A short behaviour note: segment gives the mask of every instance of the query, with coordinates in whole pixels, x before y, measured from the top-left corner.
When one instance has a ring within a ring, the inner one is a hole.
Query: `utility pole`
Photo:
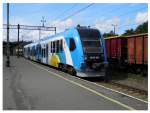
[[[22,34],[22,46],[21,44],[22,54],[21,53],[22,57],[24,53],[24,47],[23,49],[24,45],[23,38],[24,36]]]
[[[41,19],[42,25],[44,28],[44,23],[46,23],[46,19],[45,21],[44,16],[42,16],[42,21]]]
[[[56,33],[56,26],[55,28],[55,35]]]
[[[112,25],[114,28],[114,36],[115,34],[115,29],[117,25],[113,24]]]
[[[7,55],[6,66],[9,67],[10,67],[10,59],[9,56],[10,58],[10,54],[9,41],[9,3],[7,3]]]
[[[18,23],[18,49],[17,56],[19,59],[19,33],[20,25]]]
[[[47,22],[46,21],[44,16],[42,16],[42,21],[41,19],[42,24],[42,27],[46,26],[43,24]],[[39,41],[41,38],[41,31],[39,27]]]

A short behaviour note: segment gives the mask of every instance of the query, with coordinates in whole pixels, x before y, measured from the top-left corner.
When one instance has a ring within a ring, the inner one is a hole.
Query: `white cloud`
[[[136,16],[135,21],[138,25],[143,23],[147,21],[148,19],[148,13],[146,12],[138,12]]]
[[[57,33],[64,31],[64,30],[73,26],[74,26],[73,20],[72,19],[68,19],[64,21],[56,20],[52,22],[48,22],[51,24],[49,25],[54,25],[56,27]]]
[[[108,20],[104,19],[106,20],[103,19],[97,20],[94,27],[98,28],[102,33],[107,32],[111,32],[109,31],[113,30],[113,28],[112,24],[119,26],[120,22],[120,18],[116,17],[115,17],[111,19],[106,19]],[[116,26],[116,32],[118,30]]]

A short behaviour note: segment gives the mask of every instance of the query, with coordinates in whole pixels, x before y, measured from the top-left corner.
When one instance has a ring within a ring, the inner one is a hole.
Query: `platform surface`
[[[14,57],[10,57],[10,63],[11,67],[9,67],[9,68],[5,66],[6,57],[4,55],[3,60],[3,108],[4,110],[11,109],[19,109],[46,110],[147,110],[148,108],[148,104],[144,102],[136,100],[136,99],[123,95],[117,93],[98,86],[86,81],[57,70],[48,67],[20,57],[21,58]]]

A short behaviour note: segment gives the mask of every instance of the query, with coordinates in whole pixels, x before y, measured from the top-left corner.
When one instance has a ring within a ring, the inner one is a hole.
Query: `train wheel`
[[[67,67],[66,65],[60,65],[63,67],[61,68],[63,72],[68,72]]]
[[[75,76],[76,74],[76,72],[73,67],[68,67],[68,73]]]
[[[148,71],[145,67],[142,71],[142,76],[147,77],[148,75]]]
[[[59,64],[59,70],[63,71],[62,70],[63,66],[61,65],[63,64]]]
[[[104,74],[105,72],[104,80],[106,83],[110,81],[111,79],[112,73],[112,69],[110,65],[107,67],[105,67],[105,71]]]

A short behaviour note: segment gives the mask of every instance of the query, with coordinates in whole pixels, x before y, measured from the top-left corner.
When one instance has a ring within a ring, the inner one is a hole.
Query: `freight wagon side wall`
[[[107,39],[105,40],[106,42],[106,46],[109,62],[110,60],[110,64],[113,61],[118,62],[122,64],[122,63],[135,64],[147,64],[148,62],[148,35],[146,34],[140,34],[142,35],[137,35],[124,37],[114,38]]]
[[[110,47],[111,49],[110,45],[110,41],[112,40],[107,39],[105,41],[106,45],[106,49],[108,60],[111,56],[110,55]]]
[[[148,36],[145,36],[144,39],[144,64],[148,64]]]
[[[127,38],[128,42],[127,40],[128,44],[128,63],[131,64],[147,64],[148,54],[148,43],[147,36],[132,36],[134,37],[129,37]]]
[[[136,43],[135,47],[136,45],[136,49],[135,52],[136,50],[135,58],[136,64],[142,64],[143,52],[144,52],[143,49],[143,37],[137,37],[135,38],[136,42],[135,45]]]
[[[121,44],[120,48],[121,48],[120,54],[122,54],[120,56],[121,60],[123,63],[127,63],[127,39],[125,38],[121,38]]]
[[[115,62],[118,63],[116,62],[121,63],[126,63],[127,59],[127,39],[125,38],[114,38],[110,39],[106,39],[105,43],[106,41],[106,47],[109,61],[112,63],[113,60]]]
[[[117,45],[117,40],[115,39],[111,39],[111,50],[110,48],[111,54],[110,53],[111,57],[111,58],[115,59],[117,55],[117,49],[116,51]]]
[[[133,43],[135,43],[135,39],[133,38],[128,38],[128,63],[130,64],[134,64],[135,62],[135,51],[134,53],[135,48],[135,44]]]

